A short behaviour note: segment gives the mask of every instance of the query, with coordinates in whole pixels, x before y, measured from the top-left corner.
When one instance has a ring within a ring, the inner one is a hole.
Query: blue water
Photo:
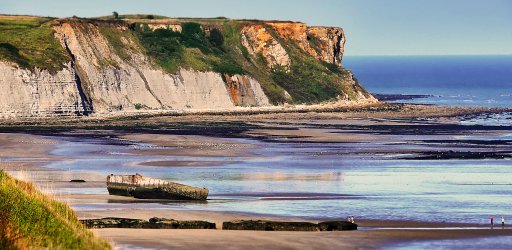
[[[403,250],[418,249],[479,249],[509,249],[512,241],[512,236],[501,236],[499,237],[475,238],[460,239],[456,239],[431,241],[420,241],[399,243],[394,245],[388,246],[382,249],[392,250],[390,249],[397,250],[405,249]]]
[[[361,218],[372,219],[465,222],[486,224],[489,217],[503,215],[508,219],[512,217],[511,160],[425,160],[419,161],[384,159],[376,155],[358,154],[359,150],[377,150],[390,147],[376,143],[343,144],[329,143],[273,143],[244,139],[230,139],[235,141],[256,145],[253,156],[219,157],[206,157],[179,155],[135,155],[131,145],[107,145],[102,140],[59,138],[64,139],[51,154],[68,157],[66,161],[56,161],[46,166],[55,169],[70,170],[78,172],[93,172],[100,175],[141,173],[146,176],[177,181],[191,185],[208,187],[210,191],[209,201],[205,203],[181,203],[138,204],[139,208],[150,209],[177,209],[239,212],[315,218],[342,218],[351,215]],[[221,166],[199,167],[155,167],[140,165],[143,161],[205,161],[218,160],[227,162]],[[111,204],[73,204],[76,210],[119,209],[136,205],[115,203]],[[413,143],[416,136],[399,138],[407,143],[402,145],[392,144],[394,148],[411,149],[426,147]],[[66,190],[70,193],[108,193],[105,188],[87,189],[79,188],[75,190]],[[489,139],[510,139],[510,132],[501,135],[488,135]],[[486,139],[472,136],[454,136],[458,139]]]
[[[355,75],[370,92],[388,94],[420,94],[435,95],[431,98],[411,100],[406,102],[446,105],[479,106],[506,107],[512,107],[512,56],[354,56],[344,57],[343,62],[345,67],[353,71]]]

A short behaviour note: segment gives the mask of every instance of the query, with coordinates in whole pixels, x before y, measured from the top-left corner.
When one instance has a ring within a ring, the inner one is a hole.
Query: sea
[[[345,56],[342,61],[345,68],[352,70],[357,79],[372,93],[383,94],[430,95],[430,97],[410,100],[395,100],[399,102],[444,105],[471,106],[512,107],[512,55],[476,56],[465,56]]]

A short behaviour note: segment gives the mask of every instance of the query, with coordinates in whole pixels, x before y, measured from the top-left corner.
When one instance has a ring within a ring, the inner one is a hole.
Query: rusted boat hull
[[[207,188],[201,188],[185,185],[178,183],[165,181],[151,178],[143,177],[137,174],[138,175],[109,175],[107,178],[107,188],[110,195],[126,196],[144,199],[159,199],[182,200],[206,200],[209,192]]]

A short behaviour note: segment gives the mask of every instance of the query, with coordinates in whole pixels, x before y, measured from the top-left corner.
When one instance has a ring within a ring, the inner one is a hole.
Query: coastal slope
[[[75,213],[65,204],[54,200],[41,193],[33,184],[17,180],[9,176],[2,170],[0,170],[0,197],[2,201],[0,204],[0,249],[112,249],[107,241],[95,237],[93,233],[89,231],[79,222]]]
[[[0,117],[35,117],[59,115],[82,115],[159,110],[233,110],[239,107],[258,107],[285,104],[312,104],[324,102],[351,101],[356,103],[376,101],[341,64],[346,39],[343,29],[334,27],[309,27],[303,23],[293,22],[249,20],[171,18],[140,15],[130,15],[116,19],[107,17],[94,19],[74,18],[59,19],[24,16],[0,16]]]

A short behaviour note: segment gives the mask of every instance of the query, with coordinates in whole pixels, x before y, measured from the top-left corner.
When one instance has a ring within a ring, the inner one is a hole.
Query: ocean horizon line
[[[412,55],[406,54],[393,54],[379,55],[357,54],[344,54],[344,57],[511,57],[512,55],[512,54],[433,54],[429,55],[423,54],[414,54],[416,55],[410,54]]]

